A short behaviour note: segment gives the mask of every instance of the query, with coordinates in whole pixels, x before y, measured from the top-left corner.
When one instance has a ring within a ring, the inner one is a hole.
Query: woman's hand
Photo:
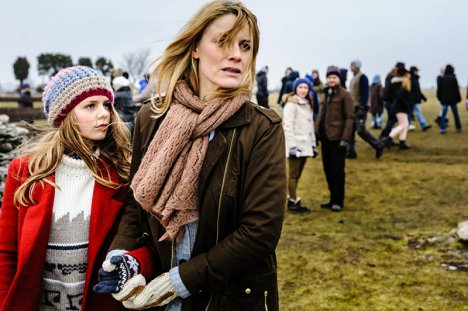
[[[145,286],[141,292],[127,300],[123,301],[124,308],[135,310],[140,310],[165,305],[169,303],[177,297],[176,291],[170,279],[169,273],[163,273]]]

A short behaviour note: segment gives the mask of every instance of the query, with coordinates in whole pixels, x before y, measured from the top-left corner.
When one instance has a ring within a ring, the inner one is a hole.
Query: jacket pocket
[[[219,310],[232,311],[236,310],[249,311],[267,310],[272,311],[277,310],[277,275],[275,270],[259,273],[250,270],[247,272],[243,273],[241,277],[234,278],[227,283],[226,286],[220,295]]]

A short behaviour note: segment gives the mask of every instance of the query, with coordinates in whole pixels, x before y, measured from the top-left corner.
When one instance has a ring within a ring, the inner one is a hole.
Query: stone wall
[[[17,147],[28,137],[29,131],[25,128],[9,123],[9,117],[6,115],[0,115],[0,200],[3,200],[3,196],[8,167],[9,164],[14,158],[18,156],[18,152]]]

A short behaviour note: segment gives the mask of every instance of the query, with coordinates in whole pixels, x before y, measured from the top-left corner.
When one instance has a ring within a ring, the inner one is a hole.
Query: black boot
[[[380,141],[383,147],[385,147],[389,148],[393,145],[393,141],[391,137],[387,136],[382,138],[381,137]]]
[[[310,211],[311,210],[304,206],[301,206],[301,202],[299,198],[297,200],[293,200],[289,198],[288,199],[288,210],[289,212],[300,213],[309,213]]]
[[[411,148],[411,146],[405,143],[407,142],[403,140],[400,140],[399,143],[399,149],[402,150],[406,150]]]
[[[323,208],[331,208],[333,204],[331,201],[326,201],[328,202],[324,202],[320,204],[320,207]]]
[[[378,159],[382,156],[384,148],[384,144],[383,143],[379,143],[376,147],[375,145],[375,158]]]

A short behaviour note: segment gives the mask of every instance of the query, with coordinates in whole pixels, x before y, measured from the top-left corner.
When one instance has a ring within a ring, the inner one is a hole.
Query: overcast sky
[[[300,0],[244,0],[245,5],[257,15],[261,33],[261,44],[256,66],[270,65],[269,88],[277,88],[286,67],[291,66],[300,71],[301,76],[317,67],[323,77],[327,66],[332,64],[342,67],[348,67],[351,60],[358,58],[363,62],[362,70],[371,79],[376,73],[385,76],[396,61],[404,61],[408,66],[415,65],[420,68],[421,84],[425,87],[433,87],[440,68],[449,63],[453,65],[460,84],[466,86],[468,78],[468,40],[464,37],[467,28],[466,15],[468,8],[468,0],[391,0],[336,0],[332,1]],[[3,90],[16,87],[12,65],[18,56],[26,56],[31,65],[29,81],[36,84],[44,80],[37,75],[37,55],[45,52],[70,54],[75,62],[82,56],[91,57],[93,61],[99,56],[110,58],[116,66],[122,63],[122,55],[149,47],[153,57],[159,56],[165,47],[185,23],[206,1],[172,0],[78,0],[0,0],[0,85]]]

